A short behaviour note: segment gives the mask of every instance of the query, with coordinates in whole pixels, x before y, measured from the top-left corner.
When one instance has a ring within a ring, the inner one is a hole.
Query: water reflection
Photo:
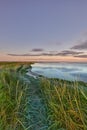
[[[87,63],[36,63],[32,65],[32,71],[44,76],[52,78],[57,78],[69,80],[78,80],[87,82]]]

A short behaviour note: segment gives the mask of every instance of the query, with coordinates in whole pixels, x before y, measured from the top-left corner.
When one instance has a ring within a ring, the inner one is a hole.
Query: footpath
[[[28,94],[29,96],[27,100],[27,111],[26,113],[28,122],[27,123],[28,127],[27,130],[47,130],[48,127],[47,124],[46,107],[44,103],[44,101],[41,95],[40,86],[40,82],[39,78],[35,79],[36,78],[32,77],[29,76],[30,85],[29,87]]]

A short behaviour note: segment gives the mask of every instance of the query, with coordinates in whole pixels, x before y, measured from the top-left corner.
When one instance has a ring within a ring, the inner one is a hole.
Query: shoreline
[[[86,86],[87,82],[83,81],[78,80],[80,81],[75,80],[75,81],[70,80],[66,79],[68,80],[57,78],[52,78],[46,77],[42,75],[37,74],[37,73],[31,71],[33,70],[29,69],[27,73],[27,75],[33,77],[35,79],[40,78],[38,77],[42,77],[52,80],[58,80],[64,82],[68,82],[72,83],[77,82],[83,84],[85,84]]]
[[[38,76],[40,75],[34,72],[31,71],[33,70],[29,69],[27,73],[27,75],[28,75],[36,79],[36,78],[40,77]]]

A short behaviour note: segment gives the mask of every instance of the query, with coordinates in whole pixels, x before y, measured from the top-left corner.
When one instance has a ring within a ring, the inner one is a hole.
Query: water
[[[74,81],[75,80],[87,82],[87,63],[63,63],[59,62],[61,63],[36,63],[32,65],[32,72],[34,72],[38,74],[42,75],[46,77],[53,78],[58,78],[68,80]]]

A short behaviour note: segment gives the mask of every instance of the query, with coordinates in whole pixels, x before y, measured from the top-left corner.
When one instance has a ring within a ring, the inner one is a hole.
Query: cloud
[[[53,56],[55,54],[49,53],[38,53],[40,54],[36,53],[38,54],[8,54],[6,55],[13,56]]]
[[[87,48],[87,40],[85,41],[80,44],[73,46],[71,49],[84,50],[86,50]]]
[[[83,53],[84,52],[79,52],[67,50],[65,50],[63,51],[58,53],[57,51],[53,51],[52,53],[52,51],[40,53],[36,53],[32,54],[34,53],[21,54],[9,54],[7,55],[14,56],[75,56],[76,54],[76,56]]]
[[[78,55],[76,56],[73,57],[83,58],[87,58],[87,55]]]
[[[41,52],[45,50],[41,48],[40,48],[35,48],[30,51],[35,52]]]
[[[56,54],[57,55],[63,56],[67,56],[72,55],[72,56],[82,54],[84,52],[79,52],[67,50],[65,50],[61,52]]]
[[[8,54],[6,55],[13,56],[23,56],[20,54]]]
[[[13,56],[40,56],[42,54],[8,54],[6,55]]]

